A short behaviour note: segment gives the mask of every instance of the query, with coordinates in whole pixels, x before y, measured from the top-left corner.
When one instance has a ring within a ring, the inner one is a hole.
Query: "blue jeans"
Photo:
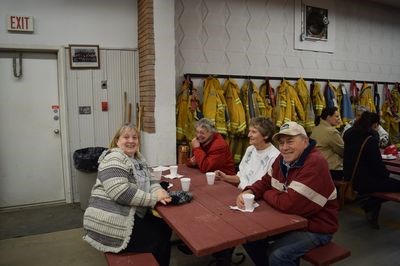
[[[322,234],[303,231],[294,231],[252,242],[247,243],[243,245],[246,251],[257,266],[266,265],[274,266],[277,265],[281,266],[284,265],[299,265],[299,261],[300,257],[310,250],[318,246],[321,246],[329,243],[332,238],[332,234]]]

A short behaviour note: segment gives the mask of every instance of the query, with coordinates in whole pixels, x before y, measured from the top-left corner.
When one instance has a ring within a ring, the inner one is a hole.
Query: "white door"
[[[0,52],[0,208],[65,201],[65,194],[62,167],[61,138],[59,110],[59,102],[57,72],[57,58],[56,54],[38,53],[23,53],[22,66],[22,78],[14,78],[13,63],[13,57],[18,57],[18,53]],[[17,58],[15,73],[19,74],[19,62]]]

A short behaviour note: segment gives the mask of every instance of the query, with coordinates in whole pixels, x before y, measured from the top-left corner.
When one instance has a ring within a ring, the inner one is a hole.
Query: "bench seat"
[[[344,204],[345,202],[345,190],[347,186],[348,182],[349,181],[339,180],[334,180],[334,183],[337,189],[337,195],[339,206],[340,209]]]
[[[400,202],[400,192],[375,192],[370,195],[374,197],[380,198],[391,201]]]
[[[158,266],[159,264],[151,253],[113,253],[108,252],[104,254],[106,258],[109,266]]]
[[[326,245],[315,248],[306,253],[302,258],[307,261],[314,265],[323,266],[330,265],[334,263],[344,259],[350,256],[351,252],[348,250],[331,241],[331,242]]]
[[[400,174],[400,167],[398,166],[390,165],[386,165],[386,168],[390,173],[395,174]]]

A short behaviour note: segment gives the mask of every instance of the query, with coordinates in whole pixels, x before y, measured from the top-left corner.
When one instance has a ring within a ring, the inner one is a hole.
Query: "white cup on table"
[[[158,170],[153,170],[153,173],[154,179],[159,180],[161,180],[162,171]]]
[[[178,166],[176,165],[171,165],[173,166],[169,166],[170,172],[171,177],[176,177],[177,175]]]
[[[253,209],[254,199],[254,195],[252,194],[246,193],[242,195],[244,202],[245,210],[251,210]]]
[[[206,175],[208,185],[213,185],[215,180],[215,172],[207,172]]]
[[[189,192],[191,180],[192,179],[185,177],[180,179],[181,183],[182,190],[187,192],[188,190]]]

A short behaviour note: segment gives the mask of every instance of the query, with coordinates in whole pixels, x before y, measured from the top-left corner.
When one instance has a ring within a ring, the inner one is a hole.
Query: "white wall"
[[[175,96],[175,49],[174,20],[174,0],[154,0],[154,25],[155,47],[155,79],[156,89],[155,118],[156,134],[142,133],[142,151],[150,165],[171,164],[176,164],[176,147]]]
[[[135,107],[134,98],[136,83],[131,76],[135,74],[132,67],[125,67],[135,63],[132,51],[126,51],[137,48],[137,0],[86,0],[82,1],[72,0],[1,0],[0,6],[0,48],[15,48],[40,49],[64,47],[70,44],[98,44],[101,49],[101,69],[92,71],[88,70],[82,70],[74,71],[70,70],[68,57],[61,56],[59,64],[59,77],[61,105],[68,103],[68,115],[69,119],[63,135],[71,137],[63,145],[65,178],[71,187],[67,189],[67,201],[71,200],[70,193],[72,189],[73,193],[73,199],[77,199],[76,171],[72,166],[72,153],[78,148],[89,146],[107,146],[113,133],[122,120],[122,91],[128,91],[129,102]],[[28,16],[34,16],[35,33],[8,33],[6,25],[7,15]],[[92,106],[93,114],[90,118],[77,115],[77,105],[85,105]],[[106,113],[99,111],[101,101],[108,101],[110,111]],[[109,90],[100,90],[100,80],[108,79]],[[83,76],[75,80],[71,77],[78,73]],[[135,119],[135,110],[131,118]],[[69,97],[64,102],[64,95]],[[104,48],[112,48],[112,50],[104,50]],[[68,74],[69,79],[63,74]],[[75,125],[79,122],[79,126]]]
[[[400,9],[376,4],[368,1],[348,0],[335,0],[336,24],[335,53],[330,53],[294,50],[294,12],[295,0],[287,0],[213,1],[201,0],[197,1],[183,0],[176,0],[175,7],[176,20],[175,29],[177,50],[176,54],[177,86],[181,83],[183,73],[197,73],[300,77],[306,77],[334,79],[376,80],[393,82],[400,80],[400,21],[398,17]]]
[[[112,1],[104,0],[84,0],[84,1],[72,0],[1,0],[0,5],[0,44],[5,45],[9,44],[16,45],[30,45],[63,46],[69,44],[98,44],[102,47],[113,48],[137,48],[137,1],[133,0],[116,0]],[[7,15],[34,16],[35,33],[31,34],[8,33],[6,24],[7,19]]]
[[[1,0],[0,5],[0,21],[6,22],[6,15],[20,15],[33,16],[35,21],[35,32],[31,34],[24,34],[8,33],[5,26],[0,26],[0,46],[25,46],[29,47],[44,46],[65,46],[69,44],[99,44],[101,48],[137,48],[137,1],[133,0],[86,0],[82,1],[72,0]],[[155,111],[156,133],[152,134],[143,133],[142,140],[142,152],[151,164],[172,164],[176,162],[175,125],[175,64],[174,49],[175,45],[174,30],[174,0],[156,0],[154,4],[155,24],[156,66],[156,107]],[[161,146],[163,148],[162,152],[157,152]],[[86,138],[90,136],[82,136]]]

